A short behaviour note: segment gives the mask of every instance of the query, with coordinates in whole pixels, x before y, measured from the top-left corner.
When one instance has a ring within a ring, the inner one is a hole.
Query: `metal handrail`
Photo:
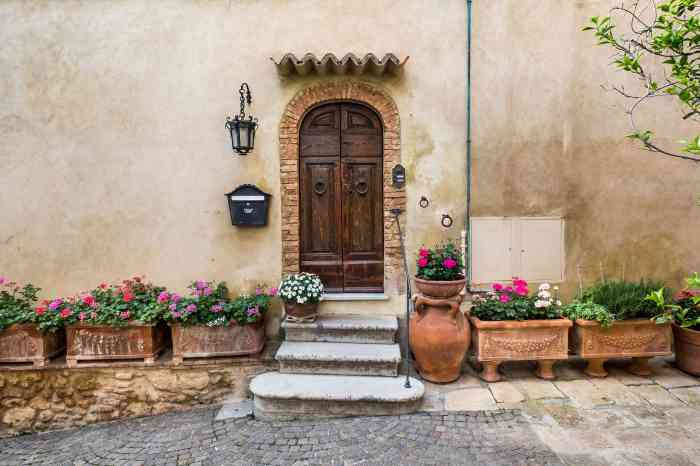
[[[408,271],[408,265],[406,257],[405,245],[403,235],[401,229],[399,218],[403,210],[399,208],[394,208],[389,211],[394,217],[397,227],[399,235],[401,252],[403,261],[406,286],[406,330],[404,340],[404,366],[406,374],[406,379],[404,385],[405,388],[411,388],[410,377],[410,366],[409,362],[410,354],[409,344],[410,318],[413,303],[412,298],[410,278]]]

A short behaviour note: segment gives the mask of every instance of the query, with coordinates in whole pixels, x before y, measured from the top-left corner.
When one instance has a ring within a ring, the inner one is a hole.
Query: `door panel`
[[[357,104],[327,104],[315,108],[305,118],[300,129],[300,216],[301,270],[319,274],[327,290],[331,292],[383,292],[383,193],[382,130],[380,119],[369,109]]]
[[[300,194],[302,202],[300,203],[301,253],[301,270],[318,274],[329,291],[334,292],[342,291],[342,256],[340,228],[341,223],[340,170],[339,158],[322,157],[318,158],[301,158]]]
[[[325,105],[311,111],[305,118],[301,126],[300,155],[303,157],[308,157],[329,156],[336,157],[340,155],[340,136],[341,118],[340,105]]]
[[[343,270],[345,291],[374,292],[383,290],[383,244],[382,159],[376,157],[366,158],[342,158],[343,184]]]

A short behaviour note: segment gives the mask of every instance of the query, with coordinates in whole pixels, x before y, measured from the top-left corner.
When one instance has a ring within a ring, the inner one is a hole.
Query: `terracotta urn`
[[[651,357],[670,355],[671,351],[672,335],[670,323],[658,324],[649,319],[641,318],[616,321],[609,327],[605,328],[595,321],[577,319],[574,328],[574,344],[576,351],[581,358],[586,359],[588,363],[584,372],[590,377],[606,377],[608,374],[604,367],[604,363],[607,359],[631,357],[633,362],[626,370],[638,376],[647,376],[652,373],[647,363]]]
[[[460,309],[461,297],[457,296],[451,299],[436,299],[421,295],[413,297],[415,304],[415,311],[410,320],[410,346],[416,360],[417,368],[423,378],[431,382],[440,383],[449,383],[459,378],[462,366],[470,340],[469,323]]]
[[[673,329],[675,348],[675,358],[677,367],[683,371],[697,376],[700,375],[700,331],[684,328],[673,323]]]
[[[503,380],[497,369],[503,361],[537,361],[538,367],[535,374],[539,377],[548,380],[555,379],[553,364],[558,360],[566,360],[568,356],[568,344],[569,330],[573,324],[569,319],[536,320],[522,321],[484,321],[473,316],[468,317],[472,324],[474,353],[481,369],[480,377],[487,382],[495,382]]]
[[[464,289],[466,282],[465,278],[457,280],[445,281],[432,281],[414,277],[414,282],[418,292],[428,297],[437,298],[451,298],[458,295]]]
[[[295,302],[284,302],[285,313],[286,315],[285,320],[292,322],[303,323],[307,322],[310,323],[315,321],[317,317],[319,303],[300,304]]]

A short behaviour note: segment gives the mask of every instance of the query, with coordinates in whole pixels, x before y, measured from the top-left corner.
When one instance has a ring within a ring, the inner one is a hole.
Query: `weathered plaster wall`
[[[0,272],[20,281],[32,280],[51,294],[66,294],[138,272],[172,288],[182,288],[190,278],[226,279],[233,289],[278,281],[281,269],[278,127],[284,107],[300,89],[329,78],[279,79],[269,59],[290,52],[411,55],[402,80],[371,80],[394,97],[401,116],[402,159],[408,170],[409,248],[448,236],[458,238],[465,211],[465,92],[466,6],[464,0],[441,0],[439,8],[427,8],[424,0],[252,0],[168,1],[126,0],[118,2],[10,0],[0,3],[0,195]],[[561,215],[567,217],[567,287],[575,285],[577,263],[594,279],[602,262],[610,275],[624,264],[627,277],[648,274],[677,278],[698,264],[700,218],[694,205],[700,172],[687,164],[652,157],[625,140],[626,116],[599,84],[617,77],[607,65],[608,52],[594,48],[592,36],[579,32],[587,17],[607,10],[614,0],[475,0],[474,101],[474,215]],[[223,194],[244,181],[255,183],[274,195],[269,227],[253,231],[231,227]],[[233,157],[223,125],[225,116],[239,111],[237,90],[242,80],[250,83],[255,98],[251,112],[262,120],[253,154]],[[664,129],[677,129],[675,106],[668,106],[655,120]],[[443,212],[452,214],[456,225],[446,233],[438,223]],[[432,199],[431,209],[414,208],[422,194]]]

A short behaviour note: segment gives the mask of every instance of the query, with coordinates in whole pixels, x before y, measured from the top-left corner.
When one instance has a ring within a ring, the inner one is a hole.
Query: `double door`
[[[310,111],[302,123],[299,142],[300,152],[300,218],[301,270],[319,274],[328,292],[383,292],[384,271],[383,248],[383,166],[382,159],[383,133],[380,119],[372,110],[359,104],[349,103],[324,104]]]

